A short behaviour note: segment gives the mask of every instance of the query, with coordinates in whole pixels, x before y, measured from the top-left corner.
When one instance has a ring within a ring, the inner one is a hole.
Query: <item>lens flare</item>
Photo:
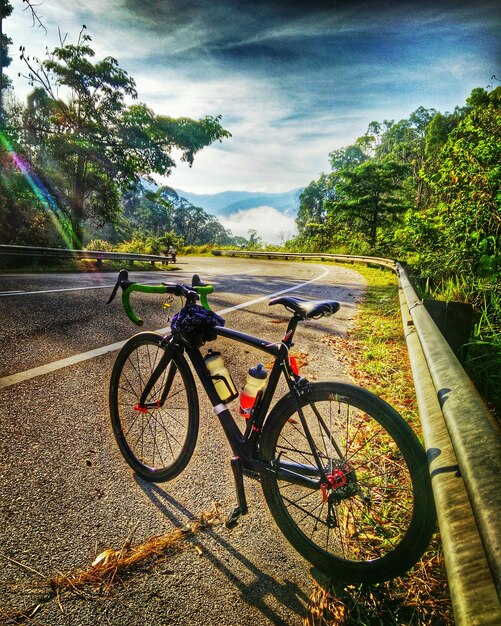
[[[27,183],[44,209],[48,213],[62,238],[67,248],[71,249],[76,238],[69,218],[62,212],[53,196],[34,171],[30,163],[21,155],[15,151],[12,144],[7,136],[4,132],[0,131],[0,143],[8,154],[12,162],[23,175]],[[5,180],[5,176],[1,177]]]

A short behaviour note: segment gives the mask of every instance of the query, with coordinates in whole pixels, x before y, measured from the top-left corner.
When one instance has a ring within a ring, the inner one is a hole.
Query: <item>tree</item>
[[[300,234],[303,233],[307,225],[312,223],[321,224],[325,221],[326,209],[325,203],[333,190],[329,175],[322,174],[317,181],[311,181],[309,185],[303,190],[299,197],[300,202],[296,219],[296,223]]]
[[[342,172],[343,180],[338,183],[336,187],[340,199],[334,205],[337,211],[344,213],[347,219],[355,227],[357,222],[361,225],[361,229],[368,235],[369,243],[373,249],[376,245],[378,228],[392,221],[396,215],[403,212],[406,207],[402,205],[402,200],[399,194],[402,188],[402,182],[408,172],[407,166],[395,161],[381,161],[369,160],[352,169],[347,169]]]
[[[71,222],[71,241],[73,248],[81,247],[83,223],[89,217],[105,222],[117,220],[120,210],[120,191],[130,186],[142,175],[154,173],[167,175],[175,164],[170,152],[176,148],[182,150],[182,158],[191,164],[197,151],[215,141],[231,135],[220,126],[220,117],[207,117],[197,121],[186,118],[176,119],[158,116],[144,104],[127,105],[126,99],[137,99],[135,82],[111,56],[93,63],[94,52],[90,45],[91,39],[83,27],[76,44],[67,44],[65,40],[42,62],[22,54],[28,68],[28,79],[33,86],[40,86],[45,95],[38,95],[28,107],[25,139],[34,148],[34,140],[39,144],[35,150],[40,164],[41,148],[52,157],[43,162],[44,169],[51,168],[51,183],[61,200],[61,210],[65,212]],[[59,91],[65,92],[65,99],[59,97]]]
[[[448,271],[474,276],[485,275],[495,281],[501,274],[501,187],[501,86],[489,93],[481,89],[475,89],[467,102],[470,110],[450,133],[442,149],[434,159],[434,169],[426,176],[433,192],[435,204],[433,219],[439,223],[444,232],[446,249],[431,251],[425,241],[420,242],[421,251],[437,257],[436,262],[437,273],[444,270],[446,257]]]
[[[13,8],[8,0],[0,0],[0,128],[4,120],[4,90],[9,87],[11,83],[10,79],[4,74],[3,69],[9,66],[12,60],[8,52],[8,48],[12,43],[12,39],[3,33],[3,20],[11,15]],[[31,1],[32,0],[22,0],[23,4],[27,5],[31,12],[33,24],[37,24],[43,28],[44,27]]]
[[[126,238],[138,232],[157,238],[167,231],[181,237],[186,245],[225,244],[231,242],[231,235],[219,222],[216,217],[207,213],[201,208],[193,205],[185,199],[178,196],[174,189],[167,187],[161,187],[154,192],[145,190],[144,184],[140,183],[123,194],[122,200],[124,207],[122,231]]]
[[[259,249],[261,246],[261,239],[258,235],[256,230],[254,229],[250,229],[247,231],[249,236],[248,243],[249,250],[250,249]]]
[[[408,173],[409,179],[404,186],[414,195],[414,202],[417,208],[428,201],[428,193],[424,186],[424,180],[420,173],[425,160],[426,129],[436,113],[435,109],[427,109],[423,107],[419,107],[406,119],[395,122],[386,120],[382,123],[372,122],[364,136],[357,141],[378,161],[389,160],[407,164],[409,168]]]
[[[12,44],[12,40],[3,33],[3,20],[9,16],[12,12],[12,6],[8,0],[0,0],[0,128],[3,128],[4,111],[3,100],[3,93],[5,89],[10,83],[9,79],[4,74],[3,69],[11,64],[11,59],[8,54],[8,46]]]

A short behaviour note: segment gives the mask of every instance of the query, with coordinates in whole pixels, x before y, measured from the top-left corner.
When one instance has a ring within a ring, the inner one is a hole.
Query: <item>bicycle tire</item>
[[[348,384],[334,382],[312,383],[310,392],[301,397],[301,406],[325,472],[330,476],[328,485],[320,486],[321,479],[300,420],[295,399],[289,394],[279,401],[266,420],[260,442],[260,459],[271,463],[271,471],[263,472],[261,480],[266,501],[277,524],[292,546],[307,560],[333,580],[346,583],[377,583],[402,575],[418,561],[428,546],[435,529],[436,519],[426,455],[418,439],[410,427],[391,406],[367,390]],[[292,482],[290,477],[279,475],[278,467],[290,468],[316,482],[316,489]],[[323,424],[314,411],[314,407],[322,417]]]
[[[143,332],[132,337],[122,348],[117,357],[111,375],[109,397],[110,413],[113,432],[120,450],[126,461],[141,477],[149,481],[162,482],[174,478],[185,468],[194,451],[198,435],[199,421],[198,397],[192,373],[186,360],[180,352],[176,352],[147,398],[148,408],[140,411],[138,403],[145,385],[166,349],[160,344],[163,335],[152,332]],[[162,407],[156,405],[163,399]],[[168,381],[171,385],[166,389]]]

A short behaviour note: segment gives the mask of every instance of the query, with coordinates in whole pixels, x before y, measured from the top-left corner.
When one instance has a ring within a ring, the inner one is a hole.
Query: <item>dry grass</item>
[[[202,554],[201,547],[187,540],[198,532],[223,523],[217,505],[212,510],[204,513],[198,519],[190,521],[184,528],[177,528],[161,536],[154,536],[137,545],[132,545],[132,539],[135,529],[129,535],[120,548],[116,549],[110,548],[102,551],[88,568],[67,573],[58,572],[48,578],[31,568],[12,559],[7,559],[12,563],[43,578],[35,587],[41,591],[41,597],[33,604],[20,610],[0,610],[0,624],[13,624],[32,623],[48,602],[54,601],[63,613],[62,599],[66,593],[73,593],[85,598],[87,590],[97,590],[104,593],[110,593],[114,585],[130,576],[137,570],[154,560],[164,559],[184,549],[194,549],[198,554]]]
[[[327,581],[313,582],[313,590],[310,596],[307,614],[303,621],[303,626],[363,626],[367,625],[422,626],[448,626],[453,624],[448,594],[444,592],[442,578],[437,578],[436,565],[440,566],[440,557],[436,556],[426,557],[404,578],[397,578],[391,581],[377,585],[362,585],[341,587]]]
[[[303,626],[354,626],[375,625],[412,626],[425,625],[448,626],[454,624],[439,537],[435,536],[430,548],[419,563],[404,577],[377,585],[337,587],[328,581],[314,582],[307,615],[303,621]],[[420,428],[412,379],[399,309],[396,282],[393,274],[362,266],[357,268],[369,283],[369,289],[357,316],[356,324],[347,338],[327,336],[322,340],[330,345],[336,357],[344,366],[345,372],[355,383],[368,389],[382,397],[399,411],[419,435]]]

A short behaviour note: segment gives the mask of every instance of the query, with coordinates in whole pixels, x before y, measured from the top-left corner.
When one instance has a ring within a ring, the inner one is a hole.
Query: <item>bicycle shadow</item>
[[[266,603],[266,596],[272,595],[281,604],[287,607],[300,617],[305,615],[308,600],[308,596],[296,585],[286,579],[283,584],[278,582],[270,575],[266,574],[220,535],[215,529],[209,527],[203,532],[241,563],[256,578],[248,583],[243,581],[212,551],[204,544],[204,556],[223,573],[232,585],[239,590],[242,600],[256,608],[276,626],[290,626],[290,622],[285,620]],[[133,475],[136,483],[155,506],[177,527],[184,526],[187,520],[181,518],[177,514],[181,515],[190,520],[196,519],[198,516],[156,484],[143,481],[139,476]]]

